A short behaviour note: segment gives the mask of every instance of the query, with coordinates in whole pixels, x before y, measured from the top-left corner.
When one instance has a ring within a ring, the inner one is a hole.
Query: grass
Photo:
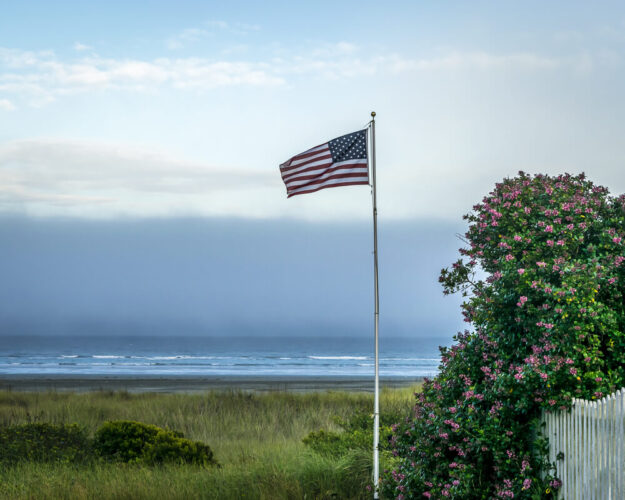
[[[236,392],[213,392],[202,394],[131,394],[126,392],[60,393],[26,393],[0,392],[0,426],[27,422],[78,423],[91,435],[104,421],[122,419],[135,420],[181,431],[189,438],[209,444],[222,467],[209,469],[193,466],[172,465],[153,468],[96,462],[86,465],[25,463],[0,469],[0,498],[70,499],[217,498],[283,499],[370,498],[366,488],[370,478],[371,454],[360,451],[338,458],[319,456],[303,445],[302,440],[309,432],[321,429],[338,431],[334,417],[347,418],[356,412],[371,412],[372,396],[367,394],[336,392],[298,394],[282,392],[259,394]],[[381,394],[381,411],[408,413],[413,403],[415,388],[383,390]]]

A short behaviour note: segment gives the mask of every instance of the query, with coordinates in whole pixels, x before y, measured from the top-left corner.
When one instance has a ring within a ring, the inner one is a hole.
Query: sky
[[[463,217],[499,180],[523,170],[532,173],[584,173],[616,195],[625,192],[623,122],[625,111],[625,5],[618,1],[488,2],[483,1],[359,2],[120,2],[4,2],[0,19],[0,256],[0,298],[0,331],[84,330],[84,325],[123,325],[138,329],[156,324],[177,324],[205,332],[209,322],[225,332],[272,328],[291,331],[301,325],[332,324],[337,331],[362,331],[371,317],[371,190],[362,186],[334,189],[287,199],[277,166],[296,153],[366,126],[375,109],[382,304],[387,307],[386,326],[397,334],[452,335],[461,325],[457,299],[443,299],[436,277],[441,268],[456,259]],[[169,258],[184,259],[212,277],[202,286],[189,266],[177,272]],[[291,272],[306,250],[306,283]],[[270,300],[274,293],[286,300],[288,308]],[[217,297],[208,305],[200,297]],[[245,297],[245,312],[236,306]]]

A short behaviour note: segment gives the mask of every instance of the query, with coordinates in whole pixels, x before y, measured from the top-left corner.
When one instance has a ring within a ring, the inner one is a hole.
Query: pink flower
[[[517,271],[519,274],[520,275],[524,274],[525,273],[525,269],[523,268],[519,268]]]
[[[547,225],[545,228],[545,232],[553,232],[553,227],[551,225]]]
[[[614,237],[613,240],[613,242],[619,244],[617,243],[621,243],[622,240],[621,237]]]
[[[542,267],[541,268],[546,266],[546,263],[542,261],[539,261],[536,263],[538,267]]]
[[[515,241],[521,241],[522,239],[522,237],[518,235],[515,235],[514,238]]]
[[[554,245],[554,241],[552,240],[547,240],[547,242],[546,242],[549,247],[553,247]]]
[[[513,258],[515,257],[511,254],[507,254],[505,257],[505,260],[508,261],[515,259]]]
[[[531,486],[532,480],[528,478],[523,481],[523,483],[522,490],[526,490],[530,488]]]

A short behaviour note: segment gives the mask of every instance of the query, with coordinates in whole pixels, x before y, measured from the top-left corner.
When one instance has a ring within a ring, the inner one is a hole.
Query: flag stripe
[[[321,158],[316,158],[306,163],[296,166],[283,169],[281,173],[283,177],[290,174],[296,173],[309,167],[316,167],[324,165],[328,165],[328,166],[332,164],[332,159],[329,154]]]
[[[290,162],[289,166],[285,168],[295,167],[307,162],[312,161],[319,158],[327,157],[331,158],[330,149],[326,147],[321,150],[302,158],[299,158]]]
[[[303,153],[296,155],[280,166],[289,166],[298,161],[303,159],[308,158],[317,154],[321,151],[329,151],[328,143],[326,143],[311,149]]]
[[[314,181],[321,181],[332,176],[340,174],[357,173],[366,176],[368,175],[368,169],[366,164],[352,164],[350,165],[343,165],[315,171],[317,173],[308,172],[289,179],[285,179],[284,181],[287,187],[297,186]]]
[[[326,176],[322,179],[315,179],[308,182],[302,182],[304,183],[290,185],[289,188],[297,189],[303,187],[309,187],[321,184],[325,184],[329,181],[333,181],[337,179],[345,179],[349,178],[352,179],[356,178],[363,179],[366,177],[366,173],[360,172],[346,172]]]
[[[349,168],[358,165],[368,166],[367,159],[353,159],[351,160],[347,160],[342,162],[328,163],[316,166],[313,166],[309,169],[303,169],[297,172],[291,172],[283,173],[282,176],[284,182],[287,183],[301,175],[310,175],[308,170],[315,170],[324,171],[330,169],[336,169],[337,167],[344,168]]]
[[[289,186],[288,190],[289,192],[326,184],[330,185],[335,183],[341,179],[362,180],[364,181],[368,179],[367,175],[361,172],[351,172],[353,173],[337,174],[329,177],[325,179],[309,182],[302,184],[291,186]]]
[[[290,171],[282,174],[282,177],[285,183],[291,178],[295,176],[304,175],[310,175],[311,172],[316,171],[323,172],[321,171],[326,170],[332,168],[339,167],[343,165],[356,164],[360,164],[361,162],[356,160],[352,160],[348,162],[335,163],[329,162],[311,164],[301,168],[295,171]],[[366,160],[365,160],[363,164],[366,164]]]
[[[287,193],[289,197],[301,194],[313,193],[314,192],[327,188],[355,185],[368,185],[369,183],[368,178],[367,180],[355,181],[336,183],[330,185],[326,184],[318,187],[307,189],[303,189],[293,190]]]
[[[321,151],[321,154],[316,154],[294,164],[294,163],[290,161],[286,164],[282,164],[280,167],[281,173],[284,173],[301,167],[306,165],[306,164],[324,159],[332,160],[331,154],[329,150]]]

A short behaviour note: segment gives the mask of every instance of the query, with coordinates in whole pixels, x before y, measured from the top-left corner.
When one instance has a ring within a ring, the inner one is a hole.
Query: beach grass
[[[25,463],[0,469],[0,498],[129,498],[248,498],[252,499],[311,498],[370,498],[365,486],[370,482],[371,454],[360,449],[339,457],[328,457],[316,454],[303,444],[302,440],[309,432],[321,429],[340,431],[335,418],[347,419],[353,414],[372,411],[372,395],[364,393],[330,392],[310,393],[275,392],[259,394],[234,390],[199,394],[169,394],[114,392],[67,393],[41,392],[26,393],[0,392],[0,426],[31,422],[78,423],[91,435],[105,421],[122,419],[135,420],[180,431],[187,437],[210,445],[221,468],[208,468],[186,465],[169,465],[154,467],[96,462],[82,465]],[[383,390],[381,394],[381,412],[408,414],[414,400],[415,387]]]

